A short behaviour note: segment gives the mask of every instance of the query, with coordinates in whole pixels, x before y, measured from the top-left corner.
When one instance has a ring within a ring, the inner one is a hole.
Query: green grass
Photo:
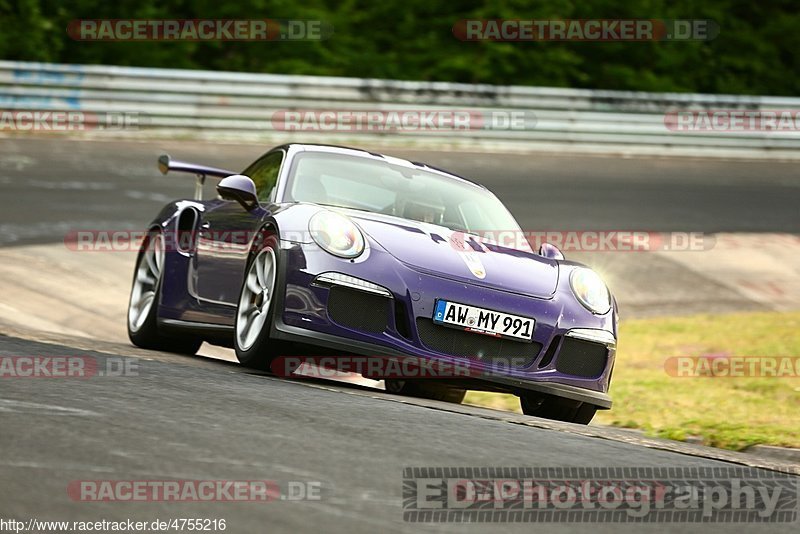
[[[620,328],[617,358],[611,390],[614,406],[611,411],[599,411],[593,422],[621,427],[643,429],[647,435],[679,440],[699,436],[704,444],[727,449],[740,450],[754,444],[800,447],[800,377],[760,378],[703,377],[699,378],[673,377],[664,370],[665,359],[676,356],[725,355],[736,356],[800,357],[800,313],[766,312],[632,320],[623,322]],[[500,409],[519,412],[518,399],[514,396],[480,392],[469,392],[464,402]]]

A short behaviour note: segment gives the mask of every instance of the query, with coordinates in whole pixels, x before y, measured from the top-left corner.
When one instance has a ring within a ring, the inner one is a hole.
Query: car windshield
[[[477,233],[520,230],[518,224],[502,203],[489,191],[461,179],[448,177],[406,164],[348,155],[319,152],[306,152],[296,156],[291,170],[286,196],[287,201],[309,202],[323,205],[353,209],[389,215],[421,222],[437,224],[458,231]]]

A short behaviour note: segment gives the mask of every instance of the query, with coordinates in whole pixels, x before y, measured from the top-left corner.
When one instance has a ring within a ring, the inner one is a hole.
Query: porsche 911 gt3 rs
[[[505,206],[486,187],[432,166],[357,149],[313,144],[288,144],[273,148],[240,173],[159,157],[161,172],[187,172],[197,175],[195,198],[171,201],[150,224],[136,264],[128,314],[128,333],[135,346],[194,354],[203,341],[233,348],[241,364],[264,369],[286,354],[360,355],[468,365],[468,375],[422,379],[417,376],[384,376],[387,392],[460,402],[468,388],[518,394],[525,414],[587,424],[598,410],[612,407],[608,391],[614,363],[617,337],[617,304],[599,275],[585,266],[566,260],[556,247],[544,243],[537,252],[525,247],[510,248],[484,236],[492,232],[522,232]],[[218,178],[217,198],[202,200],[202,185],[206,177]]]

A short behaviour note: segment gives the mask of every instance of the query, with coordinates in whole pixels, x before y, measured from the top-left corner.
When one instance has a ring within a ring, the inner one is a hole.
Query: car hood
[[[548,299],[555,293],[559,274],[558,262],[533,253],[499,246],[487,241],[478,241],[476,237],[436,225],[416,222],[378,214],[347,211],[348,214],[368,236],[401,262],[413,268],[447,278],[487,287]]]

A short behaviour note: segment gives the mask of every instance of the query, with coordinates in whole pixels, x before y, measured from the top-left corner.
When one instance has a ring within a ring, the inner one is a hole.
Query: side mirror
[[[244,175],[232,175],[221,180],[217,186],[217,191],[221,198],[228,200],[234,200],[238,202],[249,212],[259,205],[256,187],[253,181],[248,177]]]
[[[562,252],[554,245],[550,243],[545,242],[540,245],[539,251],[539,255],[550,259],[557,260],[564,260],[565,258]]]

